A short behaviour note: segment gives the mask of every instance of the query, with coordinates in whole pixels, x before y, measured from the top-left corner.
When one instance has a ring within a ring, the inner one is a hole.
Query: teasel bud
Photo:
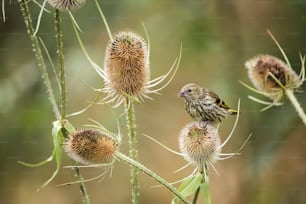
[[[283,97],[285,89],[292,90],[297,89],[302,85],[303,81],[295,72],[290,66],[281,60],[273,56],[269,55],[259,55],[247,61],[246,61],[245,65],[248,71],[248,75],[255,88],[274,101],[278,101]]]
[[[218,160],[221,150],[220,140],[218,132],[215,126],[209,122],[205,121],[197,122],[194,121],[186,125],[181,131],[179,137],[179,147],[181,152],[186,160],[190,163],[200,168],[207,166],[212,166],[214,161]]]
[[[150,78],[149,61],[149,54],[148,47],[146,43],[142,37],[135,33],[130,31],[121,31],[114,36],[113,40],[110,41],[106,49],[104,64],[106,77],[107,78],[106,83],[105,90],[112,98],[117,99],[120,103],[128,96],[136,98],[140,98],[145,95],[148,90],[146,86],[148,83]]]
[[[50,5],[56,9],[60,10],[61,11],[73,11],[77,10],[83,6],[86,2],[86,0],[47,0]]]
[[[114,137],[108,132],[100,130],[90,129],[83,129],[70,134],[68,139],[64,142],[64,148],[68,155],[74,160],[81,163],[86,165],[95,164],[103,164],[110,163],[114,160],[116,153],[118,150],[118,143]]]

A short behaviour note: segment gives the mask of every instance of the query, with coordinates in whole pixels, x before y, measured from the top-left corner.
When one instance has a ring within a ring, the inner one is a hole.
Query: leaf
[[[65,120],[63,125],[64,129],[68,131],[70,133],[77,131],[76,130],[74,126],[67,120]]]
[[[52,175],[37,191],[39,191],[43,188],[47,186],[55,177],[58,173],[61,166],[62,160],[62,152],[61,145],[64,139],[63,133],[62,130],[62,125],[60,121],[54,121],[53,124],[52,134],[54,146],[53,154],[54,154],[56,162],[56,168]]]
[[[196,189],[197,190],[201,183],[201,180],[203,176],[199,173],[196,174],[191,176],[183,182],[181,184],[178,189],[178,190],[182,195],[182,196],[186,197],[191,195],[195,193]],[[178,204],[180,201],[180,199],[176,197],[174,197],[171,203],[174,204]]]
[[[211,204],[211,196],[210,191],[209,182],[205,182],[201,184],[200,187],[200,191],[203,197],[204,203],[207,204]]]

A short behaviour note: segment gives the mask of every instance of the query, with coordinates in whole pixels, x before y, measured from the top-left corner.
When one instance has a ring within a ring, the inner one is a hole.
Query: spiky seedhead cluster
[[[115,139],[111,136],[109,132],[91,129],[84,129],[73,133],[69,135],[69,138],[65,141],[64,146],[65,150],[70,157],[76,161],[86,165],[93,164],[98,164],[109,163],[113,161],[116,153],[118,149],[118,145]]]
[[[104,63],[106,78],[107,78],[106,83],[105,89],[109,94],[111,98],[116,98],[120,101],[128,96],[138,98],[144,95],[147,90],[146,85],[148,84],[150,76],[149,63],[149,54],[147,45],[143,38],[137,34],[133,32],[129,31],[124,31],[117,33],[114,37],[109,43],[106,49],[105,59]]]
[[[184,157],[188,162],[193,164],[198,167],[203,167],[203,165],[212,165],[213,162],[218,159],[221,151],[220,141],[218,132],[216,128],[211,123],[207,122],[195,122],[195,121],[186,125],[181,131],[179,137],[179,144],[180,150],[184,156]]]
[[[86,0],[47,0],[50,5],[56,9],[60,10],[61,11],[73,11],[77,10],[83,6],[86,2]]]
[[[248,70],[248,74],[251,81],[255,87],[255,88],[264,93],[268,97],[275,101],[279,101],[282,97],[284,93],[284,89],[288,89],[293,90],[301,86],[303,82],[300,78],[291,67],[281,60],[273,56],[269,55],[259,55],[247,61],[245,65]]]

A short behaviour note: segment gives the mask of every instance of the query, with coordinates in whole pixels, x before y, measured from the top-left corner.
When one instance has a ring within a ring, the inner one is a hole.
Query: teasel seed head
[[[291,67],[281,60],[273,56],[269,55],[259,55],[249,60],[245,63],[245,67],[248,69],[248,73],[249,77],[255,88],[264,93],[268,97],[274,101],[279,101],[282,97],[284,93],[284,89],[289,89],[293,90],[299,88],[303,82],[300,78]]]
[[[114,160],[116,153],[118,150],[118,144],[112,135],[108,132],[99,130],[91,129],[83,129],[70,134],[68,139],[64,142],[64,148],[67,153],[70,157],[76,161],[86,165],[93,164],[99,164],[110,163]]]
[[[50,5],[56,9],[60,10],[61,11],[73,11],[77,10],[83,6],[86,2],[86,0],[47,0]]]
[[[181,131],[179,137],[179,144],[180,150],[186,160],[192,164],[198,167],[203,167],[203,165],[208,165],[212,166],[212,163],[218,159],[221,151],[220,140],[216,127],[212,124],[204,121],[200,122],[195,122],[195,121],[186,125]]]
[[[130,31],[121,31],[114,36],[113,40],[110,41],[106,49],[104,64],[106,77],[107,78],[106,82],[105,91],[109,93],[110,97],[118,99],[119,103],[123,100],[128,96],[136,98],[140,98],[146,94],[147,90],[146,86],[148,83],[150,78],[149,61],[149,54],[148,47],[146,43],[142,37],[135,33]]]

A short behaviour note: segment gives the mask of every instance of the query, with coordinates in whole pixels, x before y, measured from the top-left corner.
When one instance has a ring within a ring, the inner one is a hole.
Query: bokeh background
[[[166,73],[179,51],[180,43],[184,44],[181,64],[176,76],[170,85],[162,91],[162,95],[152,95],[153,101],[147,100],[142,104],[137,106],[137,127],[139,142],[139,160],[168,181],[177,181],[187,176],[193,171],[192,167],[175,174],[175,170],[185,165],[186,161],[182,158],[166,151],[141,135],[148,134],[174,150],[178,150],[178,133],[191,119],[184,109],[182,99],[177,97],[177,93],[185,83],[194,82],[211,89],[217,93],[232,107],[236,107],[238,99],[241,98],[241,116],[233,137],[223,151],[234,152],[252,131],[253,136],[243,150],[242,155],[214,164],[220,175],[210,171],[212,200],[213,204],[293,204],[306,204],[306,129],[287,100],[283,106],[260,112],[262,106],[251,101],[246,97],[251,93],[237,81],[249,82],[243,63],[252,56],[263,53],[268,53],[282,58],[281,54],[266,32],[269,28],[283,47],[296,71],[300,70],[299,52],[306,54],[306,2],[302,0],[153,0],[139,1],[135,0],[99,1],[113,33],[128,28],[145,36],[141,23],[144,22],[150,35],[151,47],[151,68],[152,78]],[[37,188],[49,178],[55,168],[55,162],[36,168],[30,168],[20,165],[16,161],[38,162],[48,157],[52,150],[51,128],[54,117],[29,40],[17,0],[10,3],[6,0],[5,9],[7,17],[6,22],[0,22],[0,194],[0,204],[82,203],[78,185],[60,187],[56,185],[76,180],[72,169],[62,169],[56,179],[40,192],[36,192]],[[77,41],[68,14],[63,14],[65,66],[67,71],[68,111],[75,112],[85,107],[96,95],[90,87],[102,88],[102,80],[95,72],[84,56]],[[130,186],[129,167],[121,162],[115,162],[111,177],[107,176],[100,182],[95,181],[87,183],[88,192],[92,203],[130,203]],[[88,1],[82,9],[73,14],[83,31],[82,38],[90,55],[98,65],[103,66],[105,48],[108,38],[105,28],[93,1]],[[71,118],[72,125],[79,128],[91,123],[88,118],[94,119],[105,125],[111,131],[117,131],[115,119],[111,112],[103,105],[96,105],[81,115]],[[141,190],[140,203],[169,203],[172,197],[171,192],[161,187],[151,187],[158,184],[146,175],[140,174]],[[56,45],[54,37],[54,20],[52,14],[44,13],[39,32],[56,63]],[[127,140],[122,106],[114,110],[124,136],[121,151],[127,153]],[[234,117],[229,117],[219,126],[222,139],[226,138],[234,122]],[[84,177],[91,178],[103,172],[100,168],[81,169]],[[39,9],[34,3],[29,3],[33,19],[36,24]],[[297,97],[305,110],[306,93],[298,93]],[[64,165],[74,164],[65,154]]]

